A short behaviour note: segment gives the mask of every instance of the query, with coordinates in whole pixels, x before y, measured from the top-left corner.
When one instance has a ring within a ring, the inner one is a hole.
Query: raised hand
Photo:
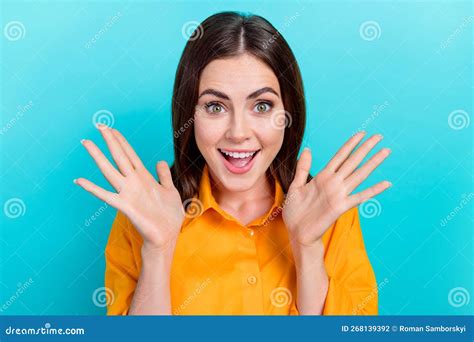
[[[391,186],[391,182],[383,181],[355,194],[351,194],[387,157],[391,153],[390,149],[384,148],[378,152],[359,168],[357,168],[368,154],[383,137],[379,135],[375,135],[366,140],[358,149],[351,153],[364,137],[366,132],[359,132],[349,139],[340,149],[323,170],[307,183],[307,179],[311,165],[311,151],[305,148],[298,161],[294,179],[289,188],[282,215],[289,232],[290,238],[295,242],[303,246],[311,246],[320,241],[321,237],[340,215],[363,202],[381,193]]]
[[[98,147],[90,140],[82,140],[81,142],[90,154],[105,177],[117,192],[110,192],[98,186],[84,178],[79,178],[73,181],[98,198],[121,211],[130,219],[141,235],[144,241],[144,245],[152,249],[161,249],[166,247],[170,242],[174,242],[180,230],[185,214],[179,193],[174,186],[170,170],[166,162],[158,162],[156,166],[159,182],[150,174],[126,139],[116,130],[103,125],[97,125],[119,170],[114,167]]]

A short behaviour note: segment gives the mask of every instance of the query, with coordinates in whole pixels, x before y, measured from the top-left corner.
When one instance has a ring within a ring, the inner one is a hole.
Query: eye
[[[270,111],[272,108],[273,104],[269,102],[258,102],[254,108],[254,111],[260,113],[264,113]]]
[[[224,110],[224,108],[220,103],[216,102],[209,102],[211,103],[206,103],[205,107],[206,107],[207,112],[211,114],[215,114],[222,113]]]

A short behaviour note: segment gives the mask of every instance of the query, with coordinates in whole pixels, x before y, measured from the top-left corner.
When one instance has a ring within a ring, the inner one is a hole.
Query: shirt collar
[[[199,192],[199,200],[202,207],[201,213],[195,217],[202,216],[208,209],[213,209],[225,218],[229,220],[234,221],[240,224],[237,219],[222,209],[217,202],[212,193],[210,177],[207,164],[205,164],[200,181]],[[274,218],[281,212],[281,206],[284,200],[284,194],[280,183],[276,177],[274,177],[274,201],[272,206],[268,212],[263,216],[254,220],[247,225],[249,227],[262,225]],[[270,216],[274,216],[271,219]]]

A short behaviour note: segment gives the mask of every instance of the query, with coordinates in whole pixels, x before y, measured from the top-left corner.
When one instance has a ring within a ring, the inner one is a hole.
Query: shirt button
[[[249,233],[250,236],[254,236],[255,233],[253,229],[248,229]]]
[[[251,285],[252,285],[256,284],[257,280],[258,279],[254,276],[252,275],[247,278],[247,282]]]

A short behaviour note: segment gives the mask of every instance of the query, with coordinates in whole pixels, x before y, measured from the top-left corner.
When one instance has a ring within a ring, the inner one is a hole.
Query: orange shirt
[[[199,216],[186,218],[178,237],[171,269],[171,292],[172,314],[180,315],[297,315],[296,298],[296,273],[287,231],[281,215],[281,206],[284,200],[284,194],[279,182],[275,181],[274,204],[267,214],[244,226],[219,206],[212,194],[208,170],[206,165],[201,178],[198,198],[203,207]],[[325,264],[329,280],[329,285],[323,315],[377,314],[377,286],[374,273],[366,253],[360,227],[357,208],[353,208],[342,215],[325,233],[322,239],[325,247]],[[112,296],[109,300],[107,315],[127,315],[140,272],[142,238],[125,215],[119,211],[112,227],[105,253],[106,259],[105,286],[111,290]]]

